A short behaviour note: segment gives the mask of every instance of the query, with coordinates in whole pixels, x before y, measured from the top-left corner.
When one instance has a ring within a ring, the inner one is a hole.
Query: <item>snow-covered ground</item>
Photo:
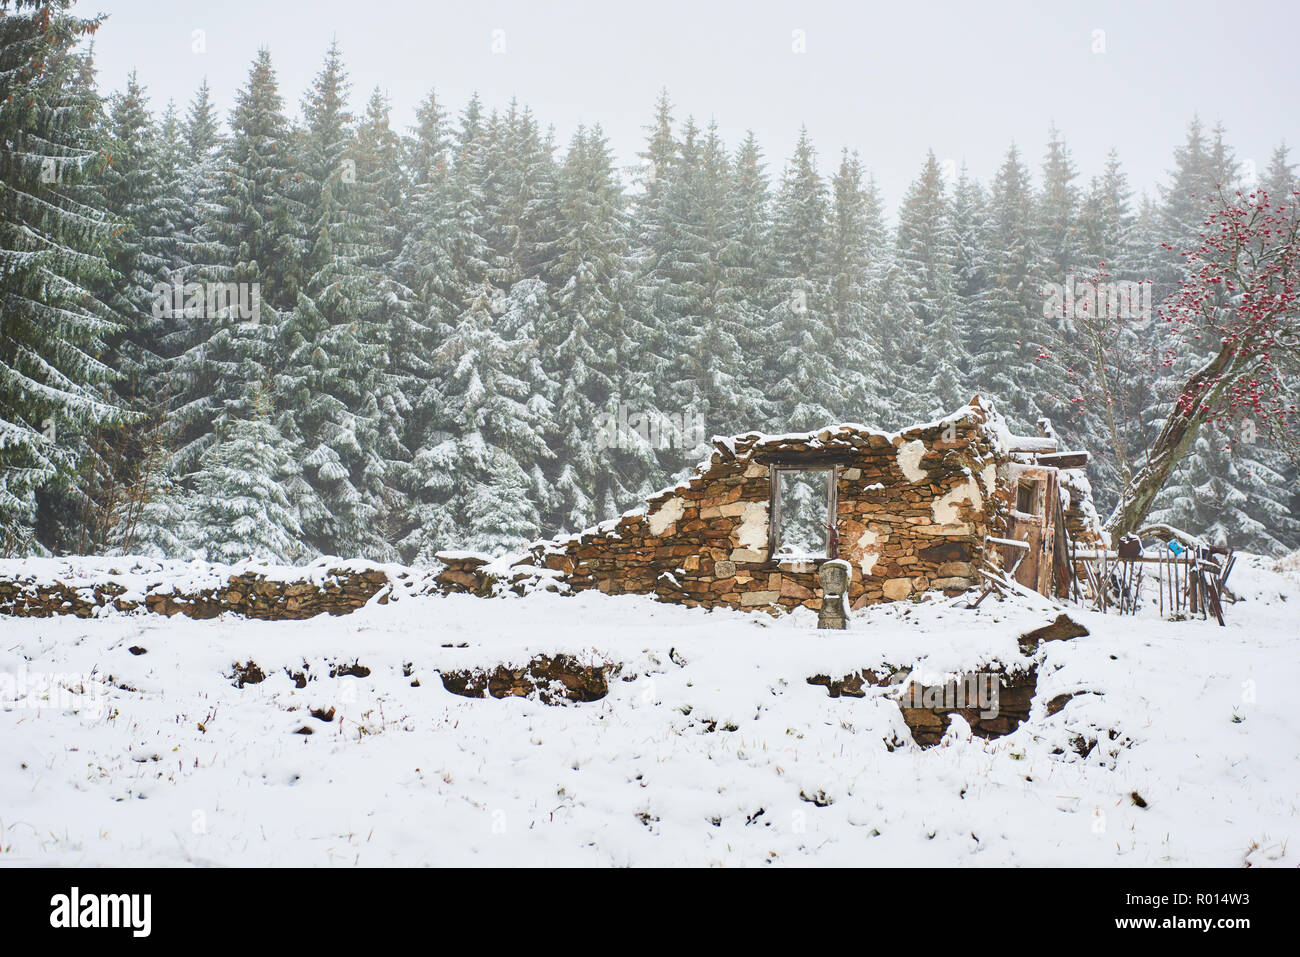
[[[914,664],[919,678],[1001,664],[1024,668],[1015,637],[1054,618],[1046,604],[989,600],[973,612],[939,597],[857,613],[848,632],[818,632],[811,612],[783,618],[685,609],[634,596],[408,597],[346,617],[270,623],[231,618],[200,622],[139,614],[95,619],[0,619],[0,863],[15,865],[416,865],[929,864],[1297,866],[1300,858],[1300,571],[1277,574],[1269,561],[1240,561],[1233,581],[1245,601],[1227,607],[1228,625],[1070,612],[1092,635],[1041,646],[1034,713],[1016,733],[989,742],[963,734],[959,718],[942,745],[923,751],[912,742],[889,687],[834,700],[808,676]],[[487,667],[562,652],[620,665],[607,698],[551,707],[534,698],[468,699],[445,691],[438,670]],[[231,667],[255,661],[267,680],[235,688]],[[328,677],[332,664],[370,668],[367,677]],[[1050,718],[1043,703],[1061,693],[1081,694]],[[1099,742],[1084,758],[1071,745],[1076,738]],[[310,679],[301,690],[291,678],[306,662]]]

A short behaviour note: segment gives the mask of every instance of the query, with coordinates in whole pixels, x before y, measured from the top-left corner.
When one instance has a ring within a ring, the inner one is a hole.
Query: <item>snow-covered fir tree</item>
[[[826,305],[830,331],[835,339],[832,354],[835,363],[839,393],[831,396],[831,411],[837,419],[848,421],[888,422],[893,420],[889,363],[885,360],[883,306],[877,297],[878,258],[888,254],[880,198],[872,182],[863,182],[863,166],[857,154],[845,150],[830,186],[830,207],[824,268]]]
[[[988,279],[976,307],[976,321],[969,325],[972,385],[982,393],[998,398],[1014,424],[1030,431],[1037,417],[1058,411],[1049,394],[1059,380],[1040,367],[1045,347],[1051,343],[1054,325],[1043,317],[1043,260],[1035,236],[1033,216],[1034,196],[1029,173],[1016,146],[1011,146],[997,174],[990,193],[984,240]]]
[[[194,507],[193,544],[197,553],[209,561],[235,563],[251,558],[290,564],[302,561],[313,553],[303,541],[301,525],[293,491],[299,467],[278,430],[269,420],[270,402],[264,388],[252,386],[247,415],[223,420],[220,437],[203,455],[193,497]]]
[[[82,498],[74,480],[87,452],[85,436],[100,426],[125,422],[121,403],[107,385],[121,374],[100,359],[122,320],[99,294],[112,275],[103,251],[117,225],[104,207],[97,183],[107,159],[98,133],[99,101],[86,80],[87,63],[72,48],[100,22],[71,15],[67,0],[39,4],[19,1],[0,20],[0,257],[0,531],[0,551],[10,555],[44,548],[75,548],[79,537],[67,504]],[[43,534],[37,535],[38,494],[52,492],[40,517]]]
[[[942,171],[934,152],[929,151],[919,177],[912,183],[900,206],[895,252],[904,284],[907,309],[890,342],[890,354],[900,378],[896,404],[904,420],[925,421],[940,409],[956,408],[971,398],[964,384],[965,338],[960,322],[960,304],[957,294],[957,240]]]
[[[538,349],[535,382],[543,383],[551,411],[550,444],[554,452],[544,526],[549,530],[584,528],[599,518],[628,508],[644,490],[647,478],[656,468],[654,451],[636,435],[602,433],[596,426],[602,415],[618,419],[620,406],[627,409],[630,397],[623,391],[623,369],[637,361],[638,350],[626,304],[632,285],[626,204],[604,133],[597,127],[576,131],[557,177],[554,241],[543,251],[542,275],[549,285],[550,308],[543,323],[536,327]],[[631,398],[634,408],[647,397]]]
[[[835,345],[829,321],[825,279],[829,202],[826,184],[817,168],[815,151],[806,129],[802,129],[774,205],[772,301],[767,367],[770,385],[769,427],[783,431],[819,428],[835,420],[831,408],[839,403],[840,383],[830,356]]]
[[[277,344],[283,358],[274,381],[278,412],[275,425],[301,455],[302,476],[321,506],[302,513],[303,536],[314,548],[348,556],[386,554],[387,544],[381,537],[387,461],[379,454],[378,440],[383,428],[380,409],[387,360],[380,314],[384,304],[378,275],[370,265],[378,252],[369,246],[363,219],[363,189],[358,188],[356,124],[347,107],[349,86],[338,45],[332,45],[303,105],[304,127],[295,164],[301,178],[297,193],[303,213],[307,248],[299,266],[302,278],[294,308],[286,314]]]
[[[416,560],[431,561],[438,550],[459,546],[498,554],[537,538],[540,530],[532,466],[549,455],[543,432],[547,410],[532,401],[535,397],[523,374],[535,344],[534,323],[545,302],[546,286],[539,280],[524,280],[512,289],[499,316],[493,310],[500,297],[490,284],[484,283],[438,352],[447,400],[439,423],[442,440],[419,449],[414,463],[425,477],[424,500],[413,511],[423,531]]]

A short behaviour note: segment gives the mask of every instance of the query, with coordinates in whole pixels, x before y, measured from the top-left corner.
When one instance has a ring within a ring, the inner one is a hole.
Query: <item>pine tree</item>
[[[487,281],[492,253],[480,231],[481,219],[472,174],[471,150],[478,133],[478,101],[473,99],[464,116],[460,136],[462,162],[454,162],[456,147],[435,94],[430,93],[417,110],[417,125],[404,144],[409,191],[403,223],[403,245],[391,269],[399,285],[400,307],[389,320],[390,373],[409,406],[404,412],[403,445],[411,457],[411,466],[396,470],[407,502],[396,547],[405,561],[431,561],[436,550],[457,545],[458,528],[456,516],[448,509],[448,477],[437,474],[454,424],[446,412],[449,405],[447,365],[436,358],[455,329],[474,289],[481,289]]]
[[[238,92],[230,120],[230,135],[221,147],[214,181],[205,185],[201,198],[203,218],[193,250],[200,261],[188,276],[184,301],[171,314],[188,328],[179,335],[189,344],[174,365],[179,391],[172,417],[178,431],[173,465],[188,490],[217,488],[206,471],[221,459],[203,454],[230,434],[234,422],[257,418],[255,402],[272,400],[274,396],[259,397],[282,363],[279,345],[283,314],[297,302],[299,266],[303,258],[302,207],[295,195],[302,188],[294,178],[291,131],[284,115],[269,52],[263,48],[255,59],[246,85]],[[291,474],[285,480],[300,521],[317,526],[323,519],[323,507],[301,475]],[[281,530],[288,539],[297,540],[298,527]],[[298,455],[292,447],[279,446],[284,455]]]
[[[1286,459],[1264,444],[1231,442],[1221,429],[1204,428],[1198,436],[1190,456],[1157,496],[1148,520],[1192,532],[1215,544],[1263,554],[1281,555],[1293,549],[1300,536],[1300,524],[1291,513],[1288,500],[1290,489],[1284,474]]]
[[[499,320],[492,311],[499,294],[485,282],[441,348],[438,356],[445,373],[447,402],[440,423],[441,441],[431,442],[417,452],[415,466],[426,478],[424,500],[413,509],[419,531],[415,561],[429,563],[440,548],[463,547],[500,554],[524,545],[539,535],[539,518],[534,498],[533,465],[549,455],[542,430],[548,409],[535,405],[523,372],[535,343],[534,323],[545,304],[545,284],[537,280],[525,280],[512,289]]]
[[[203,216],[192,250],[198,261],[186,280],[200,283],[197,301],[191,301],[188,284],[182,306],[171,315],[188,327],[178,335],[188,344],[176,363],[176,378],[181,388],[174,415],[179,437],[176,465],[183,475],[194,469],[202,452],[214,441],[221,421],[232,413],[248,417],[251,385],[265,381],[276,364],[275,344],[282,310],[296,300],[294,274],[301,255],[295,224],[298,208],[289,193],[292,174],[290,132],[267,49],[258,52],[245,87],[239,91],[230,120],[230,137],[222,146],[214,180],[205,185],[200,200]],[[235,308],[219,308],[209,315],[206,293],[215,283],[234,284],[251,315],[245,317]],[[257,315],[251,313],[256,291]]]
[[[102,176],[100,190],[110,214],[121,224],[110,248],[110,264],[117,276],[104,291],[105,298],[126,323],[123,334],[116,338],[113,365],[125,374],[117,386],[127,404],[137,407],[155,402],[161,377],[163,324],[157,307],[158,287],[170,284],[176,263],[177,221],[182,203],[163,132],[151,119],[144,91],[133,72],[124,91],[111,100],[109,122],[110,160]]]
[[[959,171],[953,192],[950,208],[954,254],[954,288],[963,327],[973,321],[978,313],[978,305],[986,289],[989,275],[989,263],[983,241],[987,227],[987,197],[981,183],[970,175],[964,163]],[[959,328],[963,346],[963,386],[970,386],[970,357],[965,347],[971,337],[963,328]]]
[[[1027,169],[1021,161],[1018,150],[1012,145],[991,189],[984,245],[987,250],[988,282],[978,305],[977,320],[971,327],[972,380],[978,392],[996,398],[1015,424],[1031,430],[1037,417],[1060,411],[1051,396],[1061,377],[1043,366],[1043,357],[1050,342],[1052,324],[1043,318],[1041,258],[1033,230],[1033,193]]]
[[[715,124],[701,132],[690,119],[683,129],[680,155],[664,197],[663,214],[672,241],[658,254],[656,275],[661,285],[660,298],[671,310],[665,319],[675,350],[673,365],[660,393],[659,413],[702,417],[706,423],[717,423],[717,431],[731,431],[759,401],[742,355],[751,330],[744,324],[751,314],[737,307],[725,285],[723,251],[728,244],[726,219],[730,178],[729,159]],[[669,472],[684,467],[682,449],[661,456]],[[704,449],[684,449],[692,462]]]
[[[1207,214],[1213,206],[1221,190],[1229,191],[1237,179],[1237,163],[1224,140],[1225,130],[1217,125],[1208,138],[1198,117],[1193,119],[1189,125],[1185,141],[1174,153],[1175,165],[1169,184],[1161,189],[1161,232],[1168,246],[1162,274],[1157,277],[1156,301],[1163,300],[1178,282],[1181,260],[1179,254],[1198,237]]]
[[[1139,251],[1134,247],[1136,219],[1132,206],[1132,192],[1116,151],[1112,149],[1108,154],[1103,173],[1092,178],[1081,200],[1079,266],[1093,268],[1104,263],[1114,276],[1118,270],[1137,279],[1143,271],[1138,259]]]
[[[835,420],[830,408],[836,404],[842,386],[829,357],[835,345],[827,326],[824,275],[827,235],[828,196],[825,182],[817,171],[815,152],[806,131],[802,129],[775,204],[773,237],[774,255],[773,302],[768,370],[772,386],[771,427],[782,430],[819,428]]]
[[[1267,192],[1271,202],[1278,205],[1284,204],[1289,205],[1295,202],[1294,192],[1300,187],[1300,180],[1297,176],[1296,165],[1289,161],[1290,151],[1284,141],[1277,146],[1271,156],[1269,165],[1259,183],[1259,187]]]
[[[178,159],[181,195],[183,199],[182,216],[178,232],[181,263],[177,271],[177,281],[185,281],[195,278],[195,266],[205,261],[202,250],[196,247],[204,217],[203,204],[218,176],[218,162],[225,143],[209,87],[205,78],[191,101],[181,124]],[[177,338],[170,352],[176,354],[194,343]],[[186,331],[182,325],[172,331],[179,337]]]
[[[122,404],[139,414],[138,422],[129,430],[99,429],[89,437],[95,468],[86,474],[88,550],[169,547],[175,537],[155,524],[141,525],[142,509],[148,503],[150,516],[158,517],[169,508],[159,493],[170,484],[166,464],[170,430],[163,414],[171,383],[167,336],[170,331],[164,308],[184,263],[182,246],[185,212],[180,170],[181,154],[179,121],[170,105],[159,125],[150,116],[144,91],[133,72],[124,91],[111,99],[107,132],[110,160],[100,180],[100,191],[109,212],[121,224],[107,250],[114,276],[101,293],[122,319],[122,330],[111,338],[104,361],[122,373],[115,387]],[[169,546],[154,546],[159,538]]]
[[[85,450],[85,433],[125,419],[122,408],[107,386],[115,373],[98,358],[119,328],[119,316],[94,293],[110,280],[111,268],[101,251],[115,226],[89,182],[99,173],[104,160],[97,134],[98,103],[82,72],[87,63],[74,55],[73,44],[96,30],[101,20],[70,16],[68,0],[40,4],[18,0],[0,22],[0,237],[0,483],[0,550],[11,555],[39,547],[33,540],[39,491],[71,485]],[[57,547],[68,537],[58,514],[47,511],[42,521],[45,545]]]
[[[269,400],[260,389],[253,388],[250,416],[225,420],[220,438],[204,453],[194,495],[195,511],[194,527],[195,545],[207,561],[231,563],[254,559],[290,564],[299,562],[310,556],[310,550],[304,545],[291,481],[299,469],[278,430],[268,420]]]
[[[962,369],[965,360],[956,287],[957,245],[946,189],[940,165],[931,150],[919,176],[911,185],[901,204],[896,244],[896,256],[906,288],[907,315],[915,325],[895,329],[889,355],[901,376],[898,409],[911,421],[924,420],[941,411],[958,407],[969,399]]]
[[[378,412],[375,422],[375,456],[384,464],[375,519],[376,553],[399,558],[394,545],[406,530],[406,493],[412,486],[411,453],[407,440],[412,407],[407,370],[410,366],[395,355],[395,349],[403,348],[411,319],[404,287],[397,278],[398,264],[406,238],[406,199],[409,182],[402,167],[403,151],[401,139],[390,127],[388,97],[378,89],[373,90],[358,128],[355,147],[357,154],[356,192],[357,228],[359,237],[358,264],[373,287],[369,324],[373,340],[384,347],[384,366],[374,383]]]
[[[724,296],[722,302],[737,344],[736,369],[748,388],[733,399],[735,421],[715,421],[709,431],[724,434],[733,434],[755,428],[768,419],[767,400],[763,390],[757,389],[748,370],[761,367],[768,350],[768,317],[772,304],[771,279],[773,268],[771,188],[761,150],[752,131],[745,137],[732,159],[724,206],[722,232],[724,245],[719,255]]]
[[[303,104],[304,128],[296,163],[308,248],[301,261],[302,282],[293,311],[287,314],[279,340],[284,356],[282,370],[274,379],[279,414],[275,423],[287,440],[302,449],[302,475],[323,507],[303,514],[303,536],[318,551],[349,555],[382,554],[386,544],[378,537],[387,463],[378,455],[381,379],[387,364],[381,325],[377,320],[382,305],[377,274],[365,264],[376,255],[362,230],[354,118],[347,109],[349,85],[337,44],[333,44]]]
[[[653,450],[638,443],[598,441],[594,424],[602,413],[618,418],[619,407],[628,404],[619,384],[625,368],[637,361],[636,347],[629,335],[630,322],[624,304],[632,283],[628,255],[628,228],[624,197],[603,132],[598,127],[576,131],[557,177],[555,204],[556,238],[547,250],[542,272],[551,289],[549,318],[536,328],[539,356],[532,382],[542,384],[551,408],[550,445],[557,455],[551,466],[553,498],[543,520],[545,529],[575,530],[629,507],[644,490],[645,479],[656,469]]]
[[[824,267],[829,328],[835,339],[832,351],[841,392],[833,396],[831,410],[837,419],[873,423],[887,422],[893,418],[888,368],[881,339],[881,307],[871,283],[877,258],[886,253],[880,199],[873,183],[863,184],[863,169],[858,155],[845,150],[830,186],[831,200]]]
[[[1044,161],[1042,186],[1036,198],[1035,229],[1037,246],[1043,258],[1043,268],[1052,281],[1064,283],[1068,275],[1085,263],[1082,258],[1083,236],[1079,218],[1081,194],[1075,182],[1078,173],[1068,147],[1061,138],[1058,130],[1053,125],[1050,129],[1047,154]]]
[[[653,122],[645,128],[648,135],[647,149],[638,155],[644,162],[641,174],[642,189],[633,206],[633,265],[636,275],[635,302],[631,311],[638,331],[638,361],[625,378],[623,393],[631,400],[634,396],[649,404],[658,404],[661,385],[671,373],[675,306],[670,300],[672,293],[665,276],[666,265],[671,260],[674,238],[666,204],[680,161],[680,146],[673,128],[672,105],[664,89],[657,98]]]
[[[477,262],[466,259],[465,266],[482,269],[483,277],[473,276],[472,287],[477,289],[483,279],[491,282],[498,294],[507,289],[515,274],[515,268],[504,252],[505,243],[494,221],[494,213],[499,207],[498,195],[503,189],[499,152],[503,142],[502,120],[495,112],[485,117],[479,97],[475,94],[460,115],[459,127],[452,138],[450,149],[452,166],[451,195],[460,232],[474,245],[473,255]]]
[[[157,202],[139,205],[140,213],[148,213],[151,240],[166,263],[150,303],[149,348],[160,360],[138,395],[146,398],[142,423],[132,434],[133,474],[108,535],[112,551],[162,557],[190,557],[194,531],[192,491],[185,487],[174,453],[181,434],[169,410],[184,388],[178,359],[197,344],[204,330],[198,322],[186,318],[184,308],[165,308],[165,287],[176,288],[199,279],[195,260],[203,258],[195,236],[203,218],[200,203],[203,191],[216,177],[216,152],[222,140],[205,80],[183,120],[170,101],[158,127],[156,147],[149,151],[149,160],[156,173]]]
[[[512,100],[508,111],[498,119],[490,154],[494,170],[488,181],[492,189],[484,197],[485,227],[489,243],[503,267],[497,281],[503,289],[522,279],[538,276],[545,251],[553,239],[555,211],[552,205],[556,167],[553,156],[554,147],[548,136],[543,135],[529,109]]]

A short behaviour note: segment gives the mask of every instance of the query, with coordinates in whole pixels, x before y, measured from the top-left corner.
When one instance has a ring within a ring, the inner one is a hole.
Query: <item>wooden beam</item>
[[[1079,468],[1085,466],[1090,460],[1090,453],[1086,451],[1063,451],[1054,453],[1041,454],[1037,456],[1036,461],[1037,465],[1059,468]]]
[[[785,469],[802,470],[828,469],[838,465],[848,465],[863,457],[862,453],[851,449],[840,451],[827,451],[807,452],[779,451],[767,453],[755,452],[752,459],[756,463]]]

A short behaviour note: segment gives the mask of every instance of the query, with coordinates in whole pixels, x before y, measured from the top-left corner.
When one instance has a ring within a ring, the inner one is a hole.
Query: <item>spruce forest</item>
[[[1296,167],[1283,143],[1257,171],[1238,160],[1224,127],[1190,116],[1161,184],[1130,183],[1117,150],[1094,176],[1080,173],[1063,133],[1045,129],[1044,144],[1011,144],[990,182],[929,153],[897,209],[886,209],[871,174],[872,146],[826,156],[804,130],[791,130],[788,156],[766,156],[754,137],[724,143],[714,123],[677,112],[669,90],[645,106],[645,147],[634,167],[619,163],[598,124],[562,139],[524,103],[447,102],[429,91],[412,128],[393,128],[386,92],[353,90],[343,48],[330,47],[309,90],[282,89],[271,50],[258,50],[226,116],[205,84],[187,104],[155,104],[138,80],[97,75],[92,39],[100,20],[78,16],[67,2],[15,3],[0,21],[0,555],[119,554],[296,563],[324,554],[423,564],[448,547],[497,552],[616,516],[691,471],[717,435],[808,430],[843,421],[900,429],[986,396],[1026,435],[1045,417],[1067,446],[1092,451],[1091,480],[1103,519],[1144,461],[1192,370],[1204,360],[1161,312],[1188,276],[1182,251],[1198,242],[1213,211],[1257,190],[1281,203],[1297,188]],[[1288,435],[1298,378],[1268,406],[1245,403],[1197,429],[1145,517],[1242,549],[1276,555],[1300,546],[1296,451]],[[1118,324],[1053,313],[1046,289],[1136,283],[1152,302],[1151,314]]]

